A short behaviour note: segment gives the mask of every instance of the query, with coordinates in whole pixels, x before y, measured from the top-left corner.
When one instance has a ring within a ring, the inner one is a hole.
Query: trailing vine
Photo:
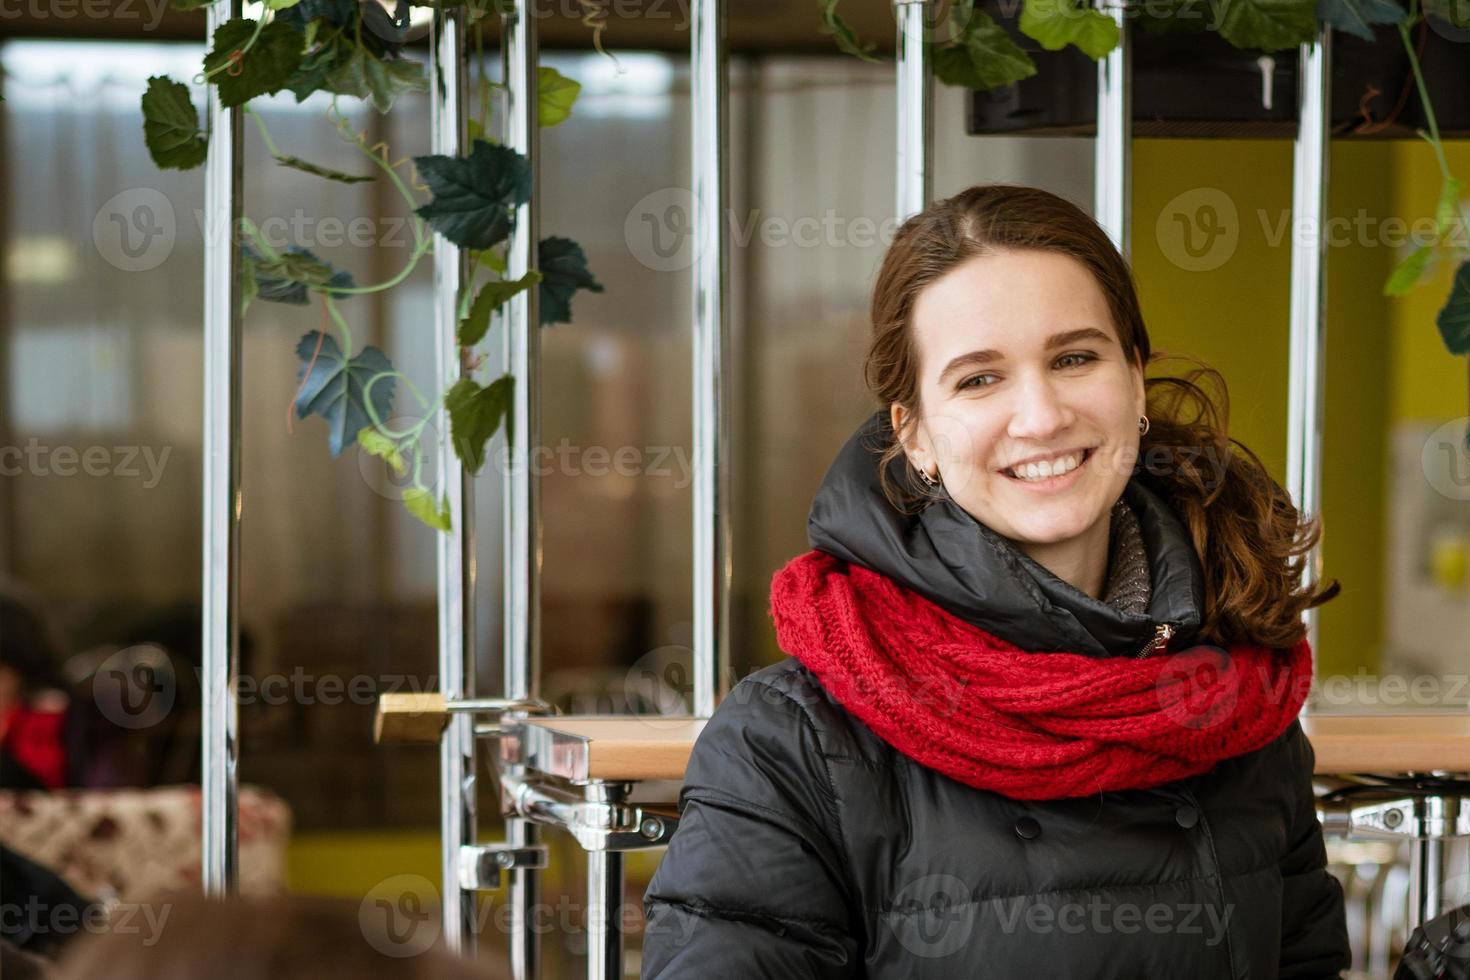
[[[1463,233],[1456,242],[1452,232],[1465,229],[1459,196],[1465,185],[1450,172],[1411,30],[1418,25],[1422,34],[1430,15],[1458,28],[1470,27],[1470,3],[1465,0],[1422,0],[1408,0],[1407,8],[1394,0],[1231,0],[1214,28],[1205,14],[1209,0],[1146,0],[1151,15],[1138,21],[1150,33],[1201,32],[1215,28],[1234,48],[1272,52],[1313,42],[1324,25],[1373,43],[1373,25],[1394,26],[1405,51],[1428,127],[1415,132],[1433,148],[1441,179],[1431,241],[1420,245],[1394,265],[1383,286],[1383,296],[1403,296],[1422,280],[1434,261],[1440,258],[1456,263],[1451,292],[1435,319],[1444,346],[1453,356],[1470,357],[1470,246]],[[944,0],[934,38],[925,44],[938,81],[966,89],[987,90],[1015,83],[1038,74],[1035,63],[996,20],[970,0]],[[1051,52],[1072,45],[1098,61],[1119,44],[1120,31],[1112,15],[1084,0],[1023,0],[1017,29]],[[841,51],[874,62],[873,43],[863,41],[837,12],[839,0],[817,0],[824,27]],[[1463,447],[1470,453],[1470,430],[1468,426]]]
[[[503,423],[510,432],[514,376],[508,373],[482,384],[474,376],[487,359],[476,352],[505,301],[536,286],[542,326],[571,321],[571,301],[577,290],[604,290],[589,271],[583,249],[570,239],[550,235],[537,243],[538,269],[509,281],[505,249],[517,208],[531,198],[531,169],[525,156],[487,136],[492,90],[505,87],[488,79],[480,30],[473,31],[479,115],[468,122],[469,151],[458,157],[436,154],[393,159],[386,142],[371,143],[339,107],[338,98],[356,98],[387,114],[400,94],[429,90],[423,64],[403,55],[410,10],[408,0],[397,0],[393,16],[373,0],[266,0],[261,19],[235,18],[216,28],[196,84],[214,85],[221,106],[240,107],[255,124],[266,150],[278,164],[318,178],[349,184],[386,180],[410,208],[414,244],[403,267],[383,282],[364,286],[299,244],[275,250],[247,217],[239,225],[241,316],[254,300],[299,305],[321,301],[323,329],[308,332],[296,343],[297,387],[292,403],[296,419],[318,414],[327,424],[329,452],[335,457],[354,444],[410,481],[402,502],[419,520],[439,530],[450,530],[447,495],[424,482],[423,431],[442,404],[448,415],[453,451],[472,474],[484,465],[487,444]],[[469,374],[432,398],[419,391],[376,346],[355,347],[349,322],[338,305],[355,296],[387,290],[404,281],[433,246],[433,231],[469,252],[469,271],[457,301],[457,339]],[[338,137],[359,151],[368,172],[352,174],[311,163],[279,149],[251,100],[289,90],[299,104],[316,91],[331,94],[326,113]],[[203,131],[187,85],[166,76],[152,76],[142,97],[145,142],[157,167],[186,170],[205,163],[210,135]],[[581,86],[547,66],[539,66],[539,124],[549,128],[568,119]],[[400,380],[418,404],[419,420],[403,429],[388,427]],[[442,0],[418,6],[465,6],[469,26],[501,10],[498,0]],[[170,0],[176,10],[200,10],[219,0]]]

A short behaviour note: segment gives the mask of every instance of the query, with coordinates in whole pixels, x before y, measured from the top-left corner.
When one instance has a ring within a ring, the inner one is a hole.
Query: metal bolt
[[[514,863],[514,856],[512,853],[503,851],[496,854],[496,861],[501,867],[508,868],[512,867]]]
[[[655,840],[660,836],[662,829],[662,822],[658,819],[654,817],[646,817],[641,821],[639,832],[646,838],[650,840]]]
[[[1384,816],[1385,825],[1390,828],[1396,828],[1403,822],[1404,816],[1403,811],[1397,807],[1386,812]]]

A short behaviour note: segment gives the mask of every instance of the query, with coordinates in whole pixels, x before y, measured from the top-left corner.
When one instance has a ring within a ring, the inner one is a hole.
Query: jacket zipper
[[[1168,642],[1174,631],[1173,625],[1168,623],[1159,623],[1154,626],[1154,635],[1135,657],[1135,659],[1142,659],[1152,654],[1165,652]]]

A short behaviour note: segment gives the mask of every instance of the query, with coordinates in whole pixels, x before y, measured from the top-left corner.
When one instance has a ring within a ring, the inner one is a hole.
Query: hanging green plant
[[[1415,131],[1433,148],[1442,182],[1434,217],[1435,240],[1417,247],[1394,266],[1383,285],[1383,295],[1401,297],[1417,285],[1440,258],[1457,263],[1449,296],[1435,319],[1442,341],[1451,355],[1470,358],[1470,248],[1454,243],[1453,231],[1464,228],[1460,197],[1465,185],[1449,169],[1432,104],[1410,31],[1430,15],[1459,28],[1470,27],[1470,4],[1463,0],[1423,0],[1407,0],[1407,8],[1394,0],[1234,0],[1224,8],[1216,29],[1236,49],[1266,52],[1284,50],[1314,41],[1324,26],[1375,42],[1374,25],[1394,26],[1412,72],[1428,128]],[[925,43],[935,76],[941,83],[973,90],[991,90],[1037,75],[1036,64],[1003,27],[971,0],[951,0],[940,7],[946,40]],[[1017,28],[1048,51],[1072,45],[1097,61],[1117,47],[1120,37],[1114,17],[1084,0],[1024,0]],[[1139,19],[1142,28],[1155,34],[1209,30],[1208,0],[1148,0],[1150,16]],[[875,61],[872,43],[862,41],[837,12],[838,0],[817,0],[825,31],[833,35],[838,49],[868,61]],[[1470,453],[1469,426],[1463,444]]]
[[[336,333],[313,330],[296,342],[297,386],[292,405],[296,417],[320,416],[327,426],[329,451],[335,457],[354,444],[410,481],[403,495],[404,508],[433,529],[450,530],[447,494],[424,483],[423,431],[442,405],[450,421],[453,451],[472,474],[482,469],[489,440],[505,425],[510,432],[513,376],[508,373],[483,384],[469,376],[428,398],[376,347],[356,348],[337,303],[357,294],[386,291],[404,281],[433,244],[433,231],[470,252],[470,271],[460,291],[458,339],[468,364],[477,369],[486,359],[474,353],[506,301],[534,285],[538,289],[541,325],[571,321],[571,299],[578,290],[601,291],[578,244],[555,235],[537,243],[541,269],[508,281],[503,248],[514,226],[515,212],[532,194],[530,164],[523,155],[487,137],[490,93],[500,86],[487,75],[481,31],[474,31],[480,117],[469,120],[470,150],[462,156],[429,155],[393,160],[385,143],[369,141],[338,108],[338,97],[357,98],[386,114],[402,93],[428,91],[423,65],[401,53],[408,4],[400,0],[401,22],[373,0],[268,0],[262,19],[232,19],[216,29],[197,82],[214,86],[221,106],[240,106],[254,121],[266,148],[278,164],[318,178],[349,184],[381,179],[389,182],[411,210],[414,246],[405,265],[387,281],[364,286],[297,243],[275,250],[249,219],[243,219],[239,287],[242,315],[254,300],[304,306],[317,298]],[[374,172],[356,175],[318,165],[279,150],[251,101],[285,90],[300,103],[317,91],[331,95],[327,113],[339,136],[359,151]],[[157,167],[186,170],[206,163],[209,139],[186,85],[166,76],[152,76],[142,97],[145,143]],[[538,67],[541,126],[555,126],[568,119],[581,86],[548,66]],[[388,427],[400,381],[418,403],[419,421],[401,430]],[[469,25],[502,10],[500,0],[443,0],[465,7]],[[170,0],[175,10],[200,10],[219,0]],[[492,278],[476,286],[481,270]]]

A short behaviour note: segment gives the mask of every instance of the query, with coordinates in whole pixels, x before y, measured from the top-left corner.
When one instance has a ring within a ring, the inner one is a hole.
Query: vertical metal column
[[[504,473],[503,535],[504,539],[503,697],[524,699],[539,697],[542,531],[539,481],[533,467],[532,451],[541,442],[539,290],[534,288],[519,292],[504,305],[504,355],[506,369],[515,377],[506,436],[509,463]],[[516,0],[513,10],[502,15],[503,75],[508,95],[503,142],[529,159],[532,177],[530,200],[516,209],[507,252],[507,277],[515,280],[536,269],[539,228],[539,141],[537,56],[538,44],[532,0]],[[532,980],[540,974],[540,950],[532,919],[539,896],[538,870],[520,867],[509,870],[509,901],[514,914],[509,940],[513,980]],[[511,847],[528,847],[538,843],[540,830],[533,822],[509,815],[505,816],[505,841]]]
[[[934,0],[893,0],[897,26],[896,61],[896,213],[900,223],[924,209],[932,198],[933,114],[933,90],[931,73],[925,50],[926,35],[935,6]]]
[[[698,253],[693,270],[693,370],[692,377],[694,478],[693,483],[693,709],[696,716],[709,717],[726,691],[729,671],[729,593],[732,574],[729,516],[729,424],[722,367],[728,357],[727,141],[728,119],[725,20],[725,0],[693,0],[691,48],[692,180],[696,212]]]
[[[588,980],[620,980],[623,976],[624,939],[621,912],[624,895],[624,853],[610,849],[596,849],[587,851],[587,975]],[[626,799],[630,785],[618,783],[594,783],[587,788],[588,799],[604,802],[620,802]]]
[[[1295,141],[1293,163],[1293,230],[1291,256],[1287,487],[1298,509],[1305,514],[1319,513],[1320,498],[1325,330],[1325,229],[1329,152],[1330,73],[1330,29],[1323,29],[1315,43],[1301,45],[1298,102],[1299,130]],[[1317,582],[1320,553],[1314,550],[1303,568],[1303,581]],[[1306,611],[1307,634],[1315,650],[1317,641],[1317,610]]]
[[[460,700],[473,695],[473,660],[467,671],[467,645],[473,647],[473,490],[453,448],[447,411],[439,410],[435,423],[439,433],[437,459],[452,524],[451,533],[437,535],[437,560],[439,668],[441,690],[446,700]],[[476,893],[461,886],[458,868],[460,846],[476,842],[475,754],[472,717],[466,713],[451,713],[440,746],[442,927],[448,948],[474,954]],[[462,155],[466,88],[462,9],[435,9],[431,22],[430,54],[431,152],[452,156]],[[436,375],[443,386],[451,386],[464,375],[457,333],[458,294],[463,280],[463,257],[458,246],[435,232],[433,325]]]
[[[1097,63],[1097,119],[1094,149],[1095,169],[1094,215],[1125,259],[1131,255],[1131,121],[1131,40],[1129,24],[1122,1],[1110,11],[1120,30],[1120,44]]]
[[[220,106],[216,87],[206,84],[206,114],[211,132],[205,171],[204,311],[202,527],[202,743],[201,882],[205,893],[216,898],[234,895],[238,886],[238,814],[237,791],[238,713],[237,691],[238,655],[240,472],[240,315],[237,297],[238,253],[234,242],[241,214],[242,162],[242,119],[239,109]],[[209,6],[206,23],[209,37],[227,21],[242,16],[242,0],[229,0]]]

